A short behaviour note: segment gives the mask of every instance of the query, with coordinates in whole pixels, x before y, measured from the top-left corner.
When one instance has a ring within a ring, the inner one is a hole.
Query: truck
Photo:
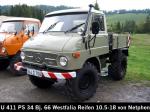
[[[89,9],[70,9],[52,12],[47,14],[41,26],[39,33],[36,37],[31,40],[29,40],[24,44],[22,49],[21,56],[22,61],[15,64],[17,71],[25,69],[32,84],[40,88],[47,88],[52,86],[56,82],[60,80],[65,80],[65,87],[66,95],[74,101],[81,102],[87,100],[93,96],[97,90],[98,84],[99,75],[102,75],[102,69],[107,67],[109,76],[110,76],[115,80],[121,80],[125,77],[127,66],[127,62],[128,50],[130,42],[130,34],[125,34],[107,33],[107,26],[105,14],[101,11],[95,10],[93,5],[89,5]]]
[[[16,17],[12,17],[2,21],[0,28],[0,71],[3,70],[5,70],[9,65],[10,67],[10,71],[16,75],[19,75],[23,73],[17,71],[14,67],[14,64],[21,61],[20,54],[20,50],[23,45],[23,43],[27,41],[31,36],[35,36],[38,32],[41,24],[40,21],[40,20],[34,18]]]

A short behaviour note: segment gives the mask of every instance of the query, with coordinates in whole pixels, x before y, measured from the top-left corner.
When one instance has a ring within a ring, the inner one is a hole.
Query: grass
[[[142,80],[146,80],[150,81],[150,34],[135,34],[133,35],[132,36],[131,45],[129,49],[128,66],[126,78],[126,80],[135,80],[137,81]]]
[[[146,80],[150,81],[150,34],[135,34],[133,35],[132,36],[132,40],[131,45],[129,49],[128,66],[126,80],[135,81],[135,80],[138,81]],[[147,14],[143,13],[136,14],[132,13],[128,13],[124,14],[119,14],[107,15],[107,20],[108,26],[112,24],[117,23],[119,20],[122,24],[123,23],[127,20],[133,20],[135,21],[137,25],[143,23],[145,21]]]

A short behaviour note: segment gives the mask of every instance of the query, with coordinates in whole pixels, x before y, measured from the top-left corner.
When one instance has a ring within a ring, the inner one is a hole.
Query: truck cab
[[[26,62],[31,63],[37,65],[44,66],[43,64],[46,63],[45,66],[49,67],[51,68],[67,70],[76,70],[81,68],[86,60],[90,57],[93,57],[97,55],[103,54],[107,54],[109,51],[108,41],[107,37],[108,35],[106,26],[105,21],[105,14],[100,11],[92,10],[92,12],[89,18],[88,23],[86,34],[82,36],[88,15],[88,10],[75,9],[71,9],[71,10],[60,11],[47,14],[42,24],[38,35],[31,42],[30,40],[25,43],[22,49],[22,50],[27,56],[31,53],[29,52],[35,53],[33,58],[26,58],[29,60],[23,60],[25,64]],[[101,29],[100,29],[95,42],[94,40],[94,34],[92,33],[91,24],[94,20],[95,23],[95,21],[102,25]],[[35,60],[33,60],[35,56],[36,57],[41,55],[39,55],[40,52],[42,56],[42,52],[47,53],[46,58],[48,58],[47,60],[43,59],[39,62]],[[65,56],[68,60],[67,65],[63,65],[59,62],[58,61],[61,56],[64,60]],[[72,53],[77,53],[75,52],[80,52],[80,57],[74,58]],[[90,46],[87,42],[87,40],[92,39],[93,38],[90,42]]]
[[[24,43],[25,42],[32,36],[34,36],[38,33],[40,26],[41,25],[39,20],[38,19],[30,18],[17,17],[13,17],[6,20],[2,21],[0,28],[0,70],[4,70],[5,69],[10,65],[10,69],[13,73],[17,74],[18,73],[14,68],[14,63],[18,61],[20,61],[20,50]]]
[[[44,88],[52,86],[58,79],[66,80],[66,92],[68,96],[72,99],[76,101],[83,101],[88,99],[93,96],[96,91],[97,86],[98,82],[98,74],[102,75],[101,74],[101,70],[109,64],[108,70],[110,75],[116,80],[122,80],[126,73],[127,62],[128,48],[128,35],[124,34],[118,34],[108,33],[107,30],[106,19],[104,13],[101,11],[95,10],[91,4],[89,10],[77,9],[72,9],[53,12],[46,15],[39,32],[40,32],[35,38],[26,42],[23,46],[21,54],[22,62],[15,65],[18,70],[22,68],[27,70],[27,73],[31,82],[36,86],[40,88]]]

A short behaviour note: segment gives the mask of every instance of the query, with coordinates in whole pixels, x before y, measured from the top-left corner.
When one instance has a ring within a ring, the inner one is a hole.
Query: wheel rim
[[[91,89],[94,85],[94,81],[95,81],[94,77],[92,76],[93,72],[91,71],[87,71],[87,72],[83,74],[83,75],[79,81],[79,89],[81,93],[85,93]]]

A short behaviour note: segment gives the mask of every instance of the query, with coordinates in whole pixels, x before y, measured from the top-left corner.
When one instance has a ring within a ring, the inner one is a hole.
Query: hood
[[[70,38],[71,40],[71,36],[61,35],[55,36],[48,34],[38,34],[38,35],[32,38],[28,39],[29,40],[25,42],[22,49],[27,49],[45,51],[51,51],[60,52],[62,51],[64,46],[67,41],[69,41]]]
[[[3,41],[7,38],[11,36],[11,34],[4,33],[0,33],[0,41]]]

